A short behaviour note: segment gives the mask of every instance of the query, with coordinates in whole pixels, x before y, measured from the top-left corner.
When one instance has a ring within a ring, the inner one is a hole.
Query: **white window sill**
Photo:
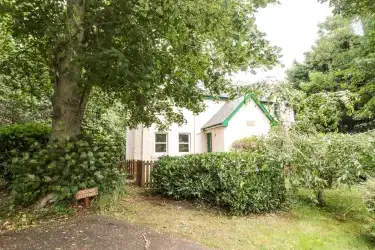
[[[160,157],[168,155],[167,153],[157,153],[152,155],[151,154],[151,159],[158,159]]]

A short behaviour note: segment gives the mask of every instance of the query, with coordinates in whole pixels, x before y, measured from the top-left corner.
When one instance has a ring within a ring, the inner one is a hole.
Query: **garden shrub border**
[[[283,175],[283,166],[269,158],[257,153],[245,153],[228,152],[224,153],[209,153],[188,155],[175,157],[167,156],[159,158],[151,173],[153,182],[152,188],[153,192],[159,193],[177,199],[183,199],[204,201],[209,204],[227,208],[231,214],[240,214],[269,212],[276,211],[284,207],[287,197],[287,192]]]
[[[44,124],[38,123],[25,123],[27,124],[22,124],[6,125],[0,126],[0,174],[7,182],[11,183],[12,180],[11,169],[10,170],[12,159],[13,157],[20,154],[24,152],[31,152],[32,146],[38,145],[42,146],[46,145],[49,140],[49,135],[51,131],[50,127]]]

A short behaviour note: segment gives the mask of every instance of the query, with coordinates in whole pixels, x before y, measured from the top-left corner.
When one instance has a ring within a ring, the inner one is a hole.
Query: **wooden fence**
[[[153,167],[154,167],[155,161],[151,161],[131,160],[126,160],[122,157],[119,162],[118,166],[119,170],[127,173],[129,179],[134,179],[137,184],[137,185],[142,186],[142,187],[151,185],[152,181],[151,175],[150,174]]]

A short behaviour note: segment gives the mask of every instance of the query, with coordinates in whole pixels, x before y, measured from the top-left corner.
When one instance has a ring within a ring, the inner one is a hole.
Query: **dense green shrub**
[[[12,159],[13,155],[18,154],[24,152],[30,152],[32,145],[38,144],[41,146],[45,146],[49,139],[50,129],[47,125],[43,124],[35,123],[30,123],[26,124],[20,124],[5,126],[0,126],[0,175],[3,175],[6,181],[11,181],[11,176],[9,167]]]
[[[360,186],[360,190],[362,194],[363,198],[363,200],[369,211],[374,213],[375,211],[375,178],[371,177],[365,182],[365,183]]]
[[[264,138],[262,137],[257,136],[253,136],[251,137],[243,138],[235,141],[232,145],[232,149],[230,150],[237,152],[247,151],[248,152],[259,151],[264,150]]]
[[[367,175],[373,175],[375,167],[375,137],[373,132],[358,134],[340,134],[336,133],[328,134],[300,134],[293,130],[279,129],[271,132],[268,137],[264,139],[264,150],[258,153],[265,154],[283,164],[288,168],[288,177],[295,186],[301,186],[313,189],[317,195],[318,202],[323,204],[322,193],[324,189],[335,187],[341,184],[354,185],[366,178]]]
[[[279,127],[272,130],[267,137],[252,138],[246,138],[239,141],[239,151],[254,152],[268,156],[286,167],[287,176],[291,183],[296,187],[300,186],[312,189],[316,193],[317,202],[324,205],[323,193],[324,189],[336,187],[341,184],[352,185],[359,183],[366,179],[368,175],[375,176],[375,132],[371,132],[356,134],[350,134],[330,133],[326,134],[312,133],[308,134],[304,133],[298,133],[296,130]],[[252,146],[247,146],[246,142],[250,142]]]
[[[153,191],[178,199],[202,200],[211,204],[227,207],[231,213],[265,212],[274,211],[282,207],[286,199],[286,190],[282,172],[283,166],[271,159],[256,153],[211,153],[205,154],[190,155],[179,157],[163,157],[158,160],[151,174],[153,181]]]
[[[15,204],[29,204],[34,202],[52,192],[55,201],[71,200],[77,190],[87,188],[98,186],[100,191],[104,193],[109,191],[123,184],[123,177],[119,172],[116,167],[117,160],[122,148],[117,140],[113,140],[109,137],[87,135],[83,135],[75,140],[59,141],[49,143],[44,147],[39,144],[34,144],[29,151],[13,158],[12,162],[11,171],[13,179],[11,196]]]
[[[368,178],[366,182],[360,186],[360,190],[362,194],[363,198],[363,200],[369,211],[374,214],[375,212],[375,178],[371,177],[369,178]],[[368,232],[369,236],[373,239],[375,239],[375,223],[371,223],[368,228]]]

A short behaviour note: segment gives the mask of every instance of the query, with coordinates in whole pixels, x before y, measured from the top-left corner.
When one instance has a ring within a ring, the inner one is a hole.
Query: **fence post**
[[[152,180],[151,173],[153,169],[155,161],[151,161],[150,163],[149,170],[149,181],[148,186],[151,187],[152,187]]]
[[[136,181],[137,185],[141,186],[142,178],[142,162],[141,160],[137,160],[136,162],[136,166],[135,164],[137,174],[136,175]]]
[[[133,174],[135,178],[137,175],[137,164],[136,166],[137,161],[135,160],[133,160]]]
[[[146,161],[142,161],[141,170],[141,187],[144,187],[146,183]]]

